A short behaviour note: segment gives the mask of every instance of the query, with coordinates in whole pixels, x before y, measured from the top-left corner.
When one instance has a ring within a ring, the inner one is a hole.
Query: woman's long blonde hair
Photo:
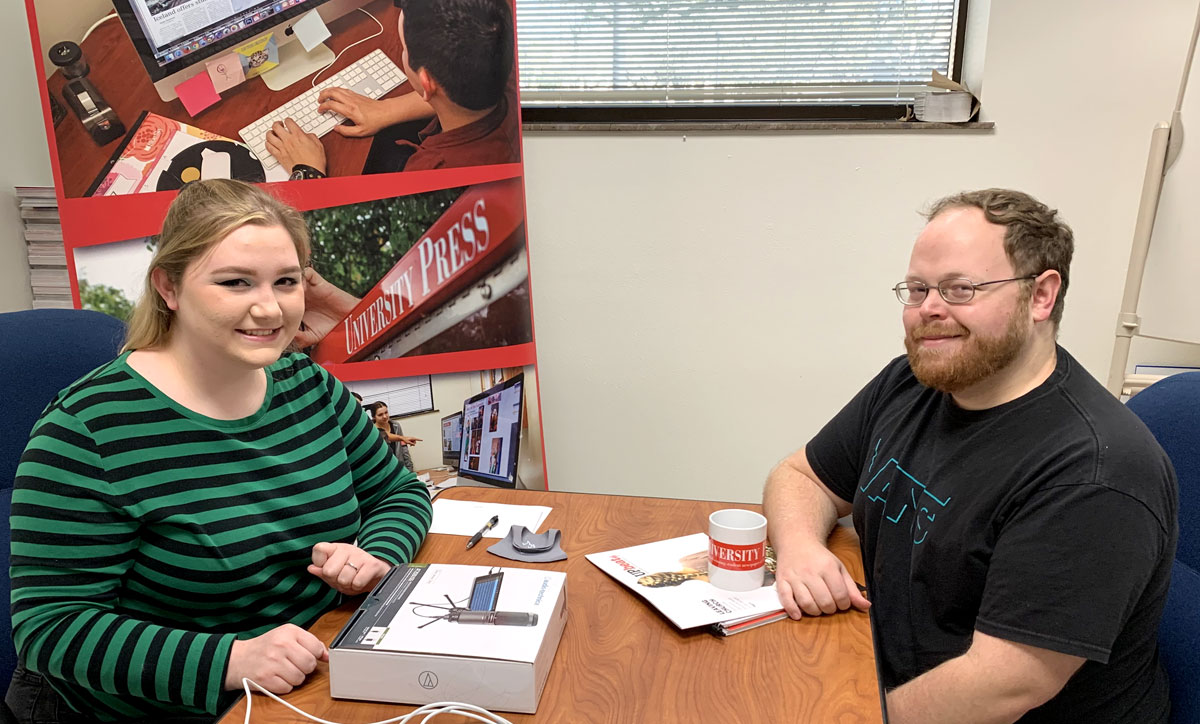
[[[161,268],[174,286],[179,284],[188,266],[237,229],[249,224],[267,227],[278,226],[286,230],[293,241],[301,266],[307,265],[310,254],[310,240],[308,228],[300,212],[253,185],[236,180],[214,179],[186,184],[167,211],[154,255],[148,268],[143,292],[130,317],[122,351],[159,347],[166,342],[171,332],[173,313],[153,285],[153,270]]]

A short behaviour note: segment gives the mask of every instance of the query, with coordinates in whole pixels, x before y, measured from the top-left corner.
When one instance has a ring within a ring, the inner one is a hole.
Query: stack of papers
[[[458,500],[438,499],[433,502],[433,521],[429,533],[471,536],[480,530],[495,515],[500,519],[495,526],[484,534],[484,538],[504,539],[513,525],[523,526],[536,533],[553,508],[545,506],[516,505]]]
[[[729,635],[786,618],[774,587],[774,574],[768,573],[764,586],[747,592],[730,592],[714,586],[707,581],[707,556],[709,540],[705,533],[697,534],[599,553],[588,554],[585,558],[651,604],[680,629],[708,626],[721,635]]]

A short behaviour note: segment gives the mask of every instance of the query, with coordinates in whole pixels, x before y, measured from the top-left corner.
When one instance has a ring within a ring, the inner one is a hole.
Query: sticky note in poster
[[[240,58],[237,53],[229,53],[207,62],[206,67],[216,92],[220,93],[239,84],[245,80],[245,75]]]
[[[310,52],[320,44],[330,37],[331,33],[326,26],[318,11],[314,9],[292,24],[292,29],[306,51]]]
[[[175,87],[176,93],[187,111],[192,117],[219,101],[220,97],[214,88],[213,82],[207,73],[201,72]]]
[[[279,62],[278,46],[273,34],[269,33],[252,40],[239,47],[235,48],[234,52],[239,56],[245,79],[253,78],[277,66]]]

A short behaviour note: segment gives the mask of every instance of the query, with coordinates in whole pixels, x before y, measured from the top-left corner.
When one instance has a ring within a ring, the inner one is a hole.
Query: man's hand
[[[346,595],[356,595],[372,589],[393,566],[350,544],[321,542],[313,546],[312,553],[313,564],[308,566],[308,572],[320,578],[336,590]]]
[[[412,446],[417,443],[422,441],[422,439],[413,437],[404,436],[400,436],[399,442],[407,446]]]
[[[813,616],[832,613],[852,607],[865,611],[872,605],[862,594],[851,576],[839,559],[823,545],[813,544],[800,547],[785,556],[780,554],[777,561],[776,588],[779,600],[791,618],[800,619],[804,613]]]
[[[305,302],[305,311],[302,318],[303,326],[294,339],[296,345],[304,349],[315,345],[352,311],[360,300],[323,279],[313,268],[309,267],[303,271]]]
[[[352,121],[354,125],[338,124],[333,130],[346,137],[360,137],[371,136],[396,122],[388,110],[388,105],[382,101],[372,99],[344,88],[332,87],[321,92],[318,98],[319,103],[318,112],[334,111]]]
[[[275,122],[265,138],[266,148],[289,173],[296,164],[308,165],[323,173],[326,173],[326,160],[325,149],[317,136],[303,131],[294,120],[288,118],[281,122]]]
[[[764,491],[764,512],[768,519],[768,535],[777,553],[776,588],[780,602],[792,619],[800,619],[803,614],[813,615],[830,614],[853,607],[866,611],[870,605],[840,561],[825,545],[838,517],[851,513],[851,505],[834,494],[821,482],[808,461],[806,450],[802,448],[784,459],[770,472]]]
[[[243,688],[242,679],[248,678],[273,693],[284,694],[303,683],[307,675],[315,671],[318,661],[328,661],[328,650],[318,638],[301,628],[292,624],[285,624],[253,639],[235,641],[232,646],[224,684],[225,690],[234,690]]]

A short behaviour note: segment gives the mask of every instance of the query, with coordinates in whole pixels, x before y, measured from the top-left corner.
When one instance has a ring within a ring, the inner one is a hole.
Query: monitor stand
[[[499,488],[499,486],[462,477],[456,477],[456,486],[461,487]],[[524,484],[519,474],[517,474],[515,482],[515,489],[519,490],[526,489]]]
[[[464,477],[456,477],[456,487],[468,487],[491,488],[495,488],[495,486],[482,482]]]
[[[279,45],[279,65],[261,74],[264,82],[271,91],[279,91],[331,64],[335,58],[334,53],[324,44],[317,45],[312,51],[306,51],[298,40]]]

